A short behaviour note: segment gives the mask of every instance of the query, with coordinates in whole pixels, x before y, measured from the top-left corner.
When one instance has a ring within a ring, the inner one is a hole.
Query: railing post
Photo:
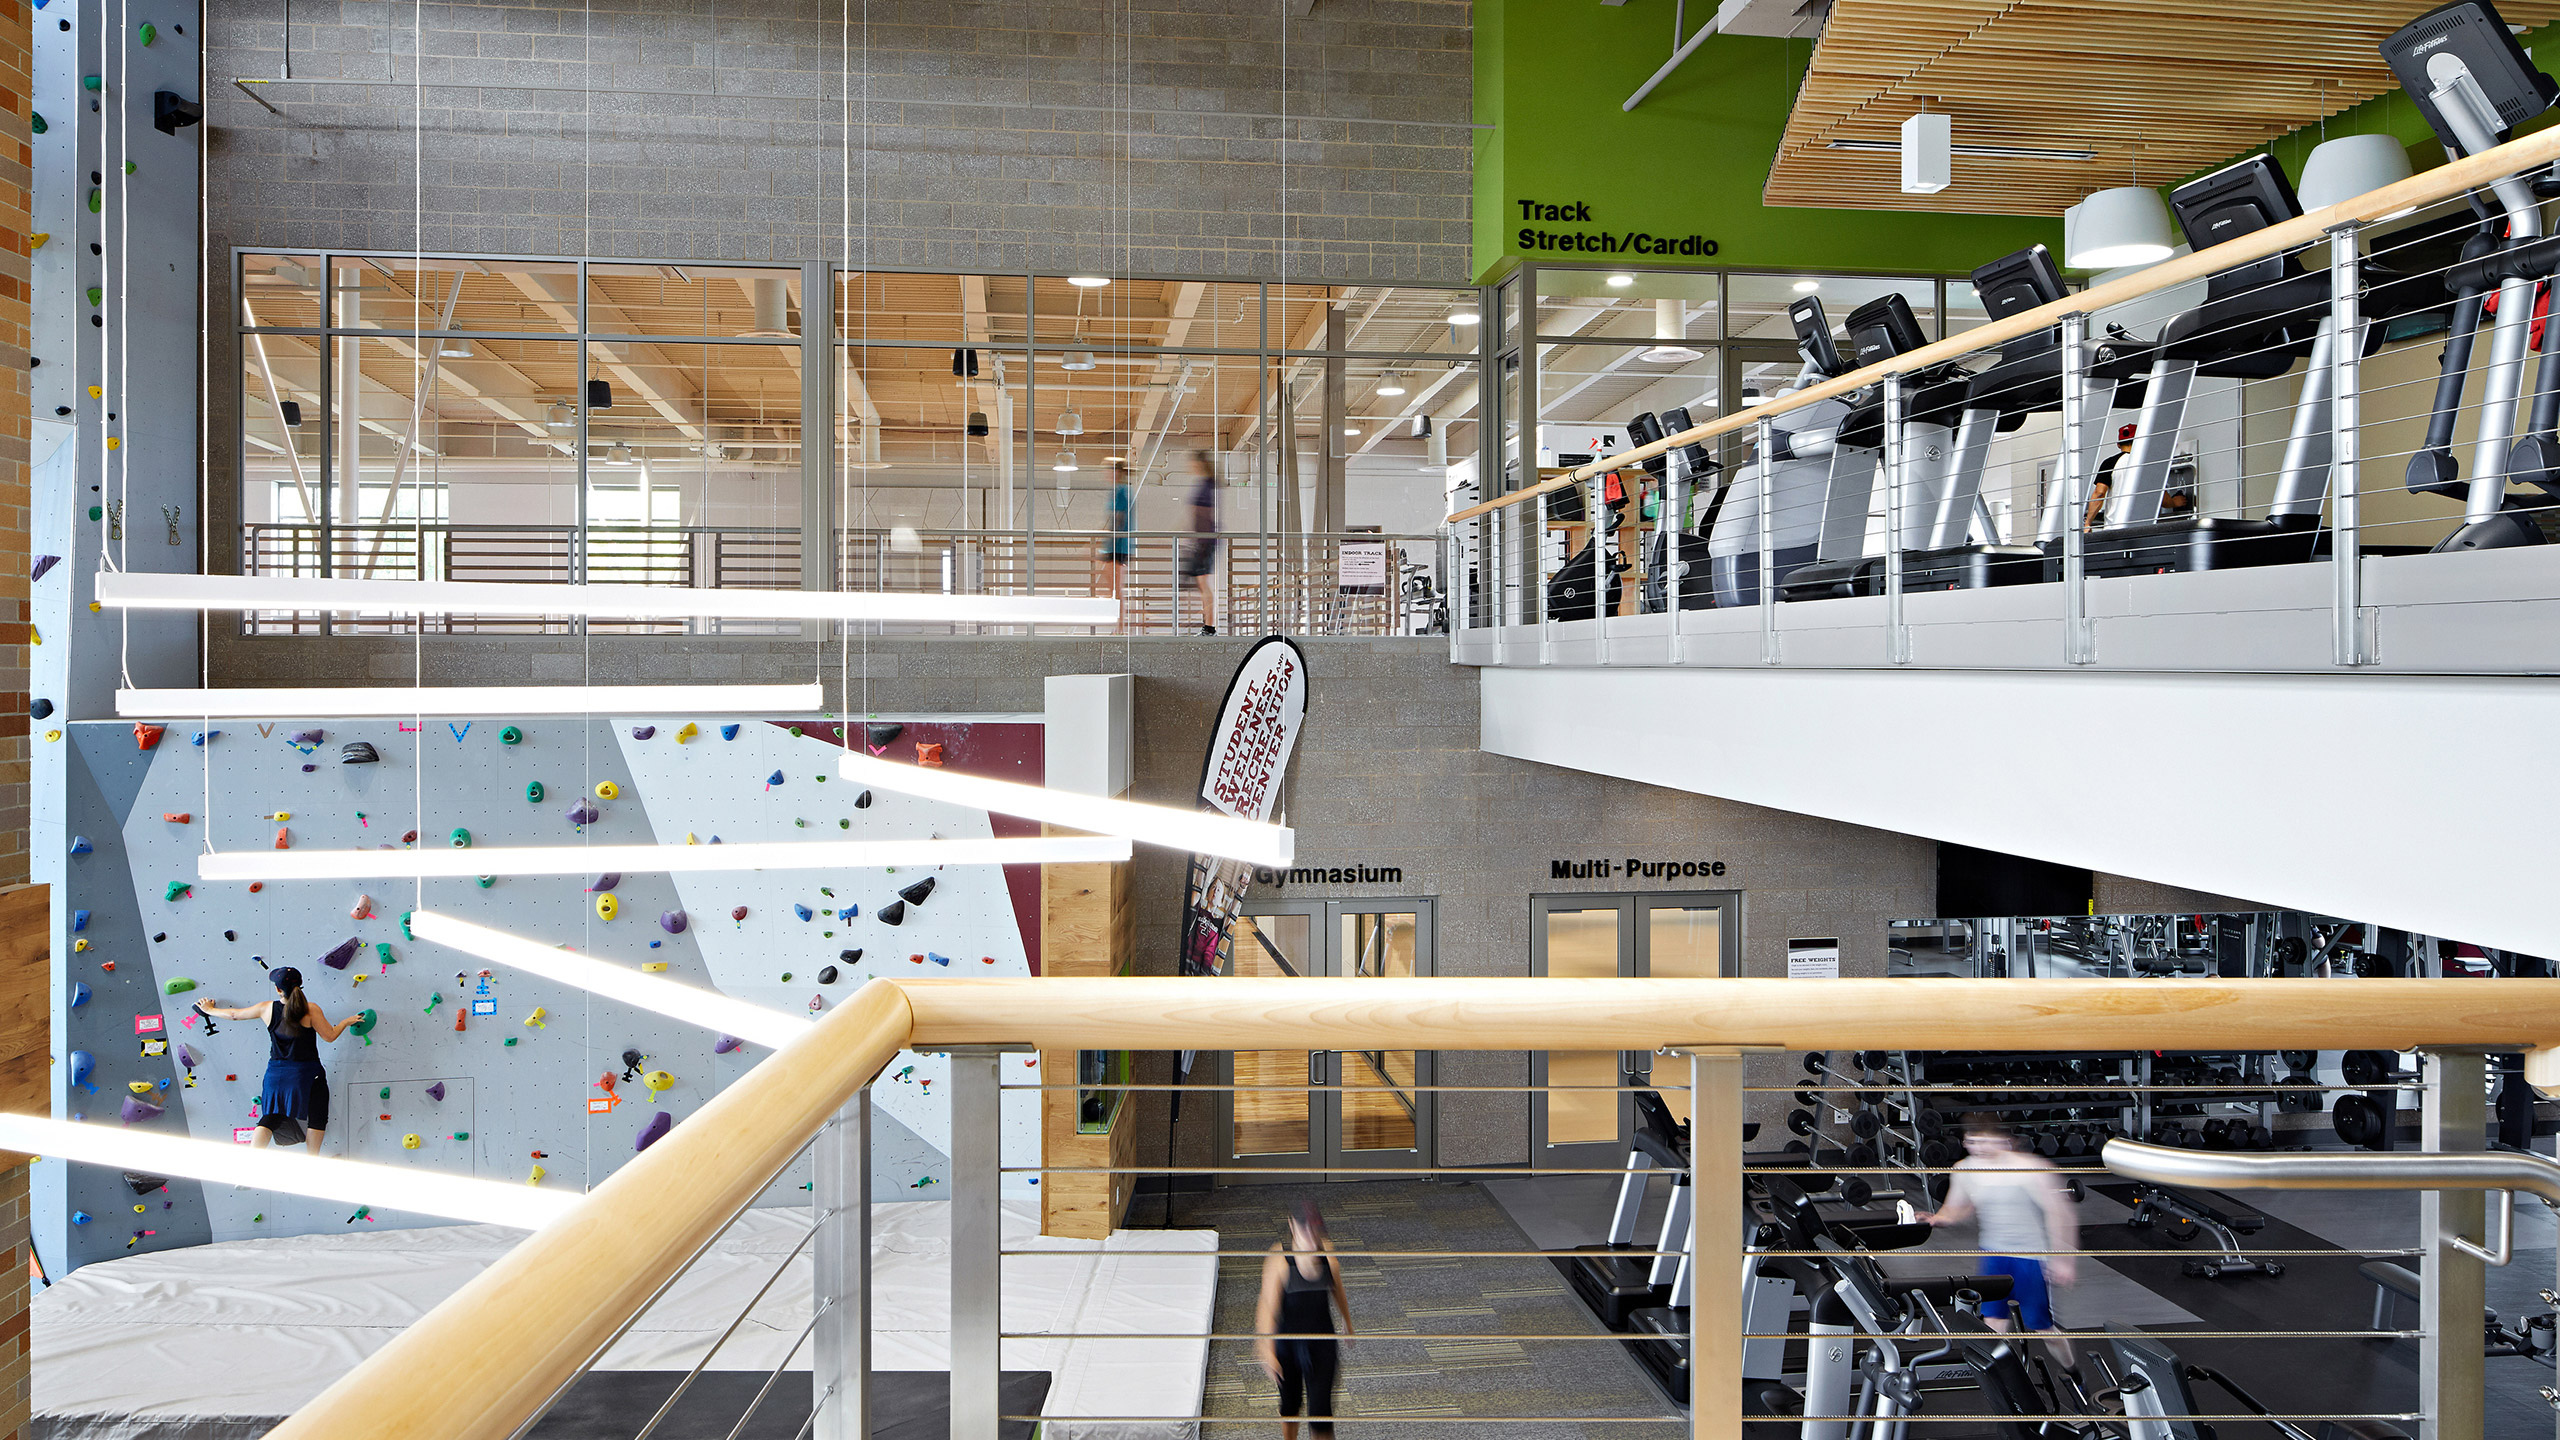
[[[1743,1056],[1733,1051],[1692,1051],[1691,1056],[1691,1164],[1692,1224],[1690,1230],[1690,1415],[1692,1440],[1741,1440],[1746,1227],[1742,1165]]]
[[[2454,1239],[2484,1242],[2484,1199],[2480,1191],[2425,1190],[2420,1193],[2421,1288],[2420,1301],[2420,1440],[2480,1440],[2484,1422],[2484,1369],[2481,1333],[2486,1281],[2481,1260],[2455,1247]],[[2421,1147],[2430,1152],[2485,1151],[2487,1117],[2485,1056],[2477,1051],[2430,1050],[2422,1053]]]
[[[1774,471],[1774,426],[1766,419],[1756,422],[1754,433],[1754,462],[1758,470],[1757,496],[1757,535],[1756,588],[1761,620],[1763,663],[1773,665],[1780,662],[1780,650],[1776,624],[1777,592],[1775,586],[1772,512]]]
[[[1909,638],[1905,623],[1902,584],[1902,550],[1904,483],[1910,457],[1903,430],[1907,398],[1902,375],[1889,373],[1884,380],[1884,440],[1885,530],[1884,577],[1886,608],[1887,657],[1890,664],[1909,664]]]
[[[2359,295],[2358,228],[2350,223],[2329,232],[2332,301],[2331,382],[2331,483],[2334,664],[2358,667],[2372,662],[2365,643],[2360,542],[2360,363],[2363,337]]]
[[[1000,1252],[1001,1248],[1000,1046],[975,1045],[950,1047],[951,1118],[950,1363],[950,1440],[998,1440],[1001,1370]]]
[[[1586,520],[1590,528],[1589,548],[1593,562],[1593,655],[1595,664],[1606,664],[1608,659],[1606,623],[1609,609],[1609,582],[1617,573],[1610,564],[1609,545],[1611,535],[1605,501],[1606,488],[1610,472],[1602,470],[1591,477],[1585,502]]]
[[[1691,481],[1686,460],[1679,451],[1668,457],[1666,473],[1672,478],[1658,510],[1657,531],[1664,540],[1664,600],[1667,616],[1667,660],[1674,665],[1685,662],[1685,648],[1680,624],[1685,580],[1683,572],[1683,542]]]
[[[1548,527],[1546,493],[1541,491],[1532,498],[1534,527],[1524,547],[1524,605],[1535,592],[1539,627],[1539,665],[1553,664],[1553,633],[1554,619],[1551,605],[1543,587],[1543,564]]]
[[[866,1086],[822,1128],[814,1150],[813,1199],[819,1231],[814,1244],[813,1303],[819,1307],[813,1335],[814,1440],[870,1440],[870,1393],[870,1088]]]
[[[2094,650],[2087,609],[2084,521],[2091,478],[2083,473],[2082,435],[2087,425],[2087,314],[2075,312],[2062,316],[2062,483],[2067,497],[2062,531],[2065,658],[2070,665],[2093,664]]]

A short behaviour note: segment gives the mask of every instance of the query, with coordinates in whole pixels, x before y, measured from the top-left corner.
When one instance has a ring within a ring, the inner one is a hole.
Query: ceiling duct
[[[787,290],[783,279],[758,277],[750,282],[755,318],[753,328],[741,333],[744,337],[763,338],[790,338],[794,333],[789,326]]]

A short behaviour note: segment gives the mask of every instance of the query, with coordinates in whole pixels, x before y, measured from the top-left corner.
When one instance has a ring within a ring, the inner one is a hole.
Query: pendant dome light
[[[2174,252],[2176,241],[2167,207],[2157,191],[2134,184],[2096,192],[2065,212],[2065,263],[2074,269],[2101,270],[2156,263]]]

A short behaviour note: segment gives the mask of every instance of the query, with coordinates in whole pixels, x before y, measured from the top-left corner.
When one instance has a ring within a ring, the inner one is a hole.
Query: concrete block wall
[[[1398,867],[1404,879],[1394,886],[1289,887],[1291,897],[1436,896],[1436,974],[1509,977],[1528,973],[1531,894],[1593,890],[1736,889],[1743,892],[1746,974],[1783,976],[1789,936],[1841,936],[1844,975],[1882,976],[1889,921],[1928,913],[1935,897],[1933,841],[1492,756],[1479,748],[1477,671],[1448,663],[1445,641],[1304,639],[1311,679],[1309,715],[1283,795],[1288,820],[1300,829],[1300,865]],[[1038,712],[1047,674],[1131,672],[1135,677],[1134,797],[1181,804],[1193,793],[1218,702],[1250,639],[1217,637],[1122,640],[879,639],[838,649],[772,641],[597,639],[591,647],[594,683],[807,680],[814,671],[859,710],[893,714]],[[214,646],[214,684],[249,686],[409,680],[423,657],[426,684],[527,682],[586,676],[590,655],[577,639],[482,640],[429,637],[418,651],[409,639],[230,638]],[[1528,1158],[1528,1098],[1520,1095],[1443,1095],[1439,1111],[1439,1160],[1456,1165],[1522,1164]],[[1172,974],[1185,873],[1181,855],[1141,848],[1136,875],[1137,973]],[[1596,853],[1724,860],[1726,876],[1707,882],[1552,881],[1548,860]],[[1444,1054],[1443,1084],[1526,1084],[1525,1055]],[[1196,1096],[1174,1137],[1176,1165],[1213,1164],[1212,1106]],[[1166,1096],[1152,1091],[1138,1098],[1140,1163],[1166,1156]],[[1143,1057],[1140,1079],[1167,1080],[1169,1056]]]
[[[809,0],[726,7],[709,0],[605,0],[605,4],[335,1],[238,0],[208,16],[209,242],[216,256],[245,244],[712,260],[843,259],[906,267],[1466,282],[1473,138],[1470,9],[1462,0],[1325,0],[1304,17],[1262,0],[1153,0],[1103,7],[993,0],[917,0],[893,6]],[[273,115],[230,82],[260,77]]]
[[[31,424],[28,375],[32,175],[31,125],[32,45],[28,0],[8,0],[0,5],[0,886],[24,883],[29,879],[29,605],[32,516],[28,461]]]

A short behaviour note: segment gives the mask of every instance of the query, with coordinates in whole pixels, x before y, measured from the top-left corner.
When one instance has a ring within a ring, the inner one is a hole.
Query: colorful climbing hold
[[[449,838],[449,842],[452,848],[469,848],[471,844],[471,835],[467,828],[457,827],[452,830]]]
[[[715,1041],[714,1054],[728,1054],[738,1049],[745,1043],[739,1037],[723,1034]]]
[[[527,1181],[528,1185],[538,1185],[548,1172],[542,1165],[537,1164],[532,1166]]]
[[[191,812],[162,812],[161,819],[165,822],[182,824],[191,823],[192,817]]]
[[[929,951],[926,957],[935,965],[947,968],[951,962],[949,958]]]
[[[672,935],[684,933],[690,923],[686,914],[681,908],[662,913],[658,921],[665,932]]]
[[[374,947],[378,962],[385,967],[398,963],[388,942],[377,942]]]
[[[586,889],[590,892],[601,892],[616,889],[622,877],[619,872],[611,872],[602,875]]]
[[[645,741],[654,737],[657,729],[654,725],[634,726],[630,732],[634,741]]]
[[[360,949],[360,941],[351,935],[334,947],[322,957],[322,963],[329,968],[343,970],[349,966]]]
[[[811,920],[814,914],[813,910],[807,904],[795,902],[792,908],[797,918],[804,922]]]
[[[378,1012],[373,1009],[362,1010],[359,1015],[347,1028],[358,1035],[369,1048],[371,1043],[370,1034],[378,1023]]]
[[[518,727],[510,725],[503,728],[499,734],[500,742],[504,745],[515,745],[521,743],[524,737],[522,730]]]
[[[601,818],[602,813],[599,807],[588,801],[582,800],[566,813],[566,817],[573,825],[580,826],[591,824]]]
[[[535,1028],[547,1028],[547,1007],[537,1006],[527,1017],[523,1023],[528,1027]]]
[[[95,1087],[88,1082],[94,1068],[94,1056],[86,1049],[74,1049],[69,1056],[69,1084],[94,1095]]]
[[[637,1135],[635,1143],[635,1152],[643,1152],[669,1132],[674,1124],[670,1112],[659,1111]]]
[[[944,764],[944,745],[937,742],[931,743],[919,741],[915,743],[917,757],[916,762],[920,767],[939,768]]]
[[[72,913],[69,929],[74,933],[85,930],[91,917],[92,912],[87,909],[75,909]]]
[[[196,989],[196,982],[187,977],[179,976],[167,980],[163,986],[164,995],[175,995]]]
[[[404,939],[414,941],[414,935],[411,931],[411,920],[415,913],[415,910],[402,913],[399,918],[399,922]]]
[[[733,921],[742,922],[747,916],[750,910],[744,905],[740,905],[733,908],[731,915]]]
[[[326,732],[317,728],[296,731],[290,738],[290,743],[299,746],[315,746],[323,742]]]
[[[163,1113],[165,1107],[129,1095],[121,1101],[119,1113],[122,1123],[129,1125],[155,1118]]]
[[[641,1078],[648,1089],[654,1093],[661,1093],[670,1088],[676,1083],[676,1077],[664,1069],[654,1069],[645,1073]]]
[[[698,726],[692,722],[688,722],[677,731],[674,737],[678,743],[685,743],[697,737],[700,732]]]
[[[421,1013],[432,1014],[437,1005],[442,1003],[443,998],[440,992],[432,992],[430,998]]]
[[[741,727],[735,723],[721,725],[721,734],[724,741],[735,741]]]
[[[525,792],[525,797],[528,803],[539,804],[544,799],[545,789],[543,783],[537,780],[528,783]]]
[[[165,732],[166,726],[136,722],[132,728],[139,750],[148,751],[154,748]]]
[[[164,892],[164,901],[172,902],[191,895],[191,885],[186,882],[172,880],[167,883]]]
[[[617,798],[619,794],[619,788],[615,781],[608,780],[599,782],[595,787],[595,793],[598,798],[607,799]]]
[[[781,770],[777,769],[767,777],[766,784],[768,788],[785,783],[785,778]]]
[[[618,899],[612,892],[597,894],[593,905],[600,920],[613,921],[618,913]]]
[[[91,991],[85,982],[74,981],[68,1007],[75,1010],[85,1004],[91,997]]]

